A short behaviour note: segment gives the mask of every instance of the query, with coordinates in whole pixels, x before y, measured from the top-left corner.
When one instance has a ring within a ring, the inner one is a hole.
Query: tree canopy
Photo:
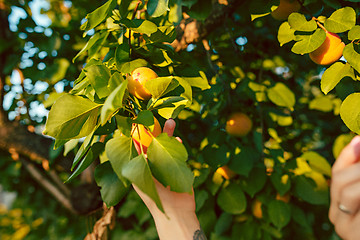
[[[190,192],[194,188],[197,215],[205,234],[212,239],[338,239],[327,216],[329,204],[329,183],[331,176],[331,165],[342,149],[360,129],[359,110],[359,49],[360,29],[357,21],[359,5],[358,0],[261,0],[247,1],[225,0],[110,0],[106,1],[82,0],[0,0],[0,117],[1,185],[4,191],[17,193],[11,206],[0,205],[0,239],[90,239],[96,235],[110,239],[157,239],[155,225],[148,210],[131,187],[132,182],[154,200],[161,210],[162,205],[154,186],[153,177],[176,192]],[[175,118],[177,125],[175,133],[182,141],[164,134],[154,134],[157,119],[162,127],[168,118]],[[140,92],[139,80],[133,71],[144,67],[154,70],[154,76],[142,85],[147,89]],[[146,146],[141,135],[136,139],[133,133],[142,131],[154,136]]]

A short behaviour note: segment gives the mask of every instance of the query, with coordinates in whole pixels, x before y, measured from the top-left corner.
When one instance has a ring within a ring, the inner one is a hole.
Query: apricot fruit
[[[326,38],[325,40],[320,47],[313,51],[313,52],[309,53],[311,60],[317,64],[322,65],[328,65],[333,63],[340,59],[343,54],[343,50],[345,46],[341,39],[337,34],[329,32],[326,32]]]
[[[226,128],[225,128],[227,133],[233,136],[240,137],[242,137],[246,135],[251,131],[252,127],[252,122],[250,118],[245,114],[243,113],[238,112],[231,114],[231,115],[227,121],[226,124]]]
[[[147,100],[151,98],[151,93],[147,90],[145,86],[146,82],[150,80],[158,77],[158,75],[151,69],[147,67],[140,67],[135,69],[127,79],[128,79],[128,89],[131,94],[138,98],[142,100]]]
[[[299,11],[301,7],[300,3],[296,0],[280,0],[279,6],[273,11],[272,10],[271,14],[274,19],[282,21],[288,19],[288,17],[291,13]]]
[[[263,217],[262,206],[262,202],[261,202],[257,199],[253,202],[252,207],[252,212],[255,217],[259,219],[262,219]]]
[[[161,134],[162,130],[160,125],[157,119],[154,116],[154,126],[153,131],[150,132],[144,125],[138,124],[133,124],[132,129],[132,137],[134,141],[138,144],[140,144],[144,145],[142,146],[147,148],[153,140],[153,138],[158,136]]]
[[[236,173],[230,169],[227,165],[220,167],[215,171],[218,173],[224,177],[224,178],[228,180],[232,178],[236,175]]]

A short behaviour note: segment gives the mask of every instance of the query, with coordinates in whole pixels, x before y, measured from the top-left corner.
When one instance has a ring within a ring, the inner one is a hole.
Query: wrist
[[[177,239],[181,240],[186,239],[193,239],[194,233],[200,229],[200,225],[195,212],[191,211],[182,211],[170,210],[166,211],[166,215],[161,212],[152,213],[155,223],[160,240],[167,239]]]

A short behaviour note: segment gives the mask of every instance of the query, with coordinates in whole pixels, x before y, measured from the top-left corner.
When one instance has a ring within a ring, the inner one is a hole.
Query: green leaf
[[[119,72],[115,72],[111,77],[109,81],[108,87],[111,92],[113,91],[120,85],[125,81],[123,77]]]
[[[241,148],[241,152],[237,154],[232,157],[229,163],[229,167],[235,172],[243,176],[248,176],[251,171],[253,167],[255,162],[259,159],[260,156],[256,150],[252,148],[248,147],[249,148]]]
[[[47,70],[50,70],[52,74],[52,75],[49,80],[50,80],[50,83],[53,84],[57,83],[59,81],[64,79],[66,75],[66,73],[70,65],[70,63],[67,59],[63,58],[57,58],[52,65],[53,66],[47,67]]]
[[[175,102],[173,102],[172,106],[166,107],[163,106],[160,108],[158,110],[159,115],[166,119],[173,118],[173,119],[177,118],[181,111],[188,105],[189,105],[189,100],[180,97],[178,98],[182,98],[182,100]]]
[[[73,64],[74,63],[76,59],[87,51],[88,53],[88,57],[89,59],[100,49],[107,38],[110,32],[106,31],[99,31],[94,34],[80,51],[72,60]]]
[[[113,91],[110,94],[106,99],[104,104],[101,110],[101,124],[104,125],[113,115],[118,109],[123,107],[123,100],[125,92],[127,88],[128,81],[126,80],[123,82]]]
[[[257,193],[263,188],[265,184],[267,179],[266,174],[266,170],[262,168],[253,168],[249,175],[249,177],[245,179],[244,177],[240,182],[242,189],[252,197],[254,197],[256,193]]]
[[[343,102],[340,109],[340,115],[343,121],[348,128],[352,131],[358,134],[360,134],[360,107],[359,109],[360,103],[360,93],[353,93],[346,97],[346,98]]]
[[[185,100],[185,101],[189,101],[182,97],[176,96],[170,96],[172,97],[167,97],[161,98],[151,103],[147,110],[154,109],[158,109],[170,107],[175,107],[176,104]]]
[[[151,198],[156,204],[159,209],[164,213],[164,210],[155,185],[152,174],[146,159],[144,155],[139,155],[131,160],[131,161],[122,168],[122,175],[128,179],[134,184],[143,192]]]
[[[286,174],[282,175],[276,172],[274,172],[270,175],[270,179],[272,183],[277,191],[281,196],[288,192],[290,190],[291,184],[290,178],[288,174]]]
[[[184,92],[179,96],[181,96],[189,100],[189,103],[191,103],[192,99],[192,91],[190,83],[185,79],[184,78],[175,76],[174,78],[175,78],[184,89]]]
[[[58,98],[66,94],[65,92],[58,93],[56,92],[51,92],[45,101],[42,102],[43,106],[46,108],[51,107]]]
[[[348,33],[348,39],[351,41],[355,40],[360,39],[360,27],[359,25],[355,25]]]
[[[152,112],[148,110],[142,110],[144,111],[140,111],[137,116],[133,121],[133,123],[141,124],[149,127],[154,125],[154,117]]]
[[[132,136],[131,135],[132,121],[130,117],[126,117],[118,115],[115,116],[115,117],[117,125],[118,128],[121,133],[128,137]]]
[[[296,12],[295,12],[291,14],[290,15],[288,18],[288,22],[291,28],[295,30],[300,31],[311,32],[316,30],[317,28],[317,24],[315,20],[313,19],[312,19],[309,21],[307,21],[304,15]]]
[[[120,65],[125,62],[128,62],[130,59],[130,47],[127,41],[124,41],[123,43],[116,48],[115,55],[116,64],[119,65]]]
[[[64,146],[64,151],[63,156],[65,156],[72,150],[76,147],[79,141],[79,139],[71,139],[71,140],[65,143]]]
[[[284,227],[290,222],[291,218],[291,213],[290,206],[282,201],[276,200],[274,200],[270,202],[268,206],[268,212],[270,220],[276,227],[280,228],[280,229]]]
[[[334,142],[332,150],[334,158],[337,159],[340,154],[342,150],[346,145],[350,143],[352,139],[355,135],[353,133],[349,133],[347,134],[342,134],[337,137],[336,138]]]
[[[268,97],[271,101],[272,102],[278,106],[282,107],[286,107],[292,110],[295,104],[295,96],[294,94],[285,84],[281,83],[276,83],[274,87],[267,89],[267,93]]]
[[[107,97],[110,93],[109,89],[108,88],[108,83],[111,76],[110,70],[105,66],[103,65],[91,65],[85,69],[86,75],[87,76],[97,95],[101,98]]]
[[[159,77],[154,79],[148,80],[145,84],[145,88],[151,93],[152,97],[152,98],[157,99],[169,92],[175,89],[179,84],[177,81],[175,81],[173,76],[170,76],[166,77]]]
[[[232,225],[233,221],[233,217],[231,214],[224,212],[223,212],[217,220],[214,230],[215,234],[219,235],[219,236],[225,233]]]
[[[240,214],[244,212],[246,208],[247,203],[246,200],[245,195],[239,185],[232,183],[230,183],[227,187],[222,189],[219,194],[217,200],[217,202],[221,209],[228,213],[235,214]]]
[[[296,40],[297,41],[293,46],[291,50],[293,52],[297,54],[306,54],[311,52],[317,49],[324,42],[326,38],[326,34],[324,30],[320,29],[316,29],[316,30],[313,34],[309,35],[296,35],[295,41]]]
[[[308,151],[303,154],[300,157],[308,161],[309,165],[310,166],[312,170],[316,171],[329,177],[331,177],[331,167],[328,161],[323,157],[319,154],[315,152],[311,151]]]
[[[148,65],[147,61],[143,59],[137,59],[129,62],[119,63],[117,62],[116,66],[119,71],[123,73],[130,73],[135,69],[140,67],[144,67]]]
[[[208,80],[204,72],[201,71],[199,72],[200,76],[196,77],[180,77],[183,79],[187,81],[192,87],[196,87],[202,90],[210,89],[212,87],[208,84]]]
[[[87,21],[81,25],[81,30],[86,31],[90,30],[96,27],[108,17],[109,17],[112,11],[116,6],[117,4],[117,0],[110,0],[92,12],[86,15],[85,19],[87,19]]]
[[[327,190],[319,189],[313,179],[306,177],[302,175],[300,176],[295,177],[295,182],[294,180],[295,186],[294,193],[296,193],[298,197],[309,203],[316,205],[323,205],[328,204],[329,200],[328,192]]]
[[[151,34],[149,38],[147,35],[144,35],[144,39],[145,38],[147,42],[156,43],[161,43],[166,42],[170,43],[174,41],[176,37],[176,28],[172,25],[168,25],[170,26],[162,26],[158,27],[157,31]]]
[[[277,37],[280,44],[280,46],[282,46],[287,43],[292,41],[295,40],[295,30],[291,28],[288,22],[283,22],[280,26],[279,28]]]
[[[58,99],[54,104],[51,109],[49,113],[44,132],[43,133],[58,139],[67,139],[80,138],[86,136],[91,133],[94,129],[96,125],[99,109],[101,105],[95,103],[85,98],[68,94],[66,94]]]
[[[122,19],[121,18],[120,23],[124,25],[131,30],[138,33],[145,34],[149,36],[153,33],[155,33],[157,30],[158,29],[156,24],[148,20],[138,19],[128,20],[130,19]]]
[[[356,22],[356,14],[354,9],[350,7],[345,7],[340,9],[339,9],[332,13],[330,17],[325,20],[324,26],[329,32],[338,33],[344,32],[351,29],[355,26]]]
[[[128,184],[126,180],[122,174],[122,171],[125,165],[127,165],[134,156],[133,153],[132,149],[133,145],[132,138],[128,137],[124,135],[121,135],[109,140],[106,144],[105,149],[106,154],[114,170],[118,177],[123,183],[126,187]]]
[[[354,71],[351,67],[349,63],[336,62],[333,64],[328,68],[326,70],[322,76],[321,81],[321,90],[326,94],[332,90],[340,81],[342,79],[347,76],[351,77],[354,79],[355,78]]]
[[[360,72],[360,54],[356,51],[354,47],[354,43],[349,43],[344,47],[343,54],[344,57],[347,61],[356,71]]]
[[[329,112],[333,110],[333,103],[332,99],[327,96],[323,96],[321,95],[310,101],[309,105],[309,109],[319,110],[320,111],[325,112]]]
[[[75,170],[71,175],[66,181],[67,182],[71,181],[74,178],[84,171],[87,167],[89,167],[92,162],[97,158],[104,149],[104,144],[100,142],[97,142],[93,144],[90,149],[87,153],[86,155],[81,161]]]
[[[101,196],[103,201],[106,203],[107,207],[114,206],[124,197],[127,192],[127,188],[124,185],[119,179],[113,170],[110,163],[109,162],[105,162],[105,163],[98,165],[95,170],[94,174],[95,180],[97,184],[101,189],[100,190]]]
[[[156,179],[165,186],[170,186],[171,191],[180,192],[187,192],[191,194],[194,177],[192,172],[186,163],[188,156],[187,152],[183,144],[178,141],[175,137],[169,137],[166,133],[162,133],[152,141],[147,151],[149,162],[150,167]]]
[[[71,169],[72,172],[73,170],[79,162],[85,155],[88,151],[92,144],[95,140],[94,139],[94,132],[96,131],[94,131],[87,136],[86,137],[81,145],[74,158],[73,163]]]
[[[175,25],[178,25],[182,19],[182,13],[183,15],[182,7],[181,2],[182,4],[182,0],[175,0],[171,6],[170,9],[169,16],[168,18],[171,23]]]
[[[158,17],[162,15],[168,11],[170,10],[168,6],[169,4],[169,0],[149,0],[147,6],[147,10],[148,14],[152,17]]]
[[[203,149],[202,154],[207,164],[208,164],[215,169],[222,166],[227,164],[229,162],[230,158],[230,151],[229,147],[225,144],[221,144],[220,146],[215,145],[211,145],[209,144]]]

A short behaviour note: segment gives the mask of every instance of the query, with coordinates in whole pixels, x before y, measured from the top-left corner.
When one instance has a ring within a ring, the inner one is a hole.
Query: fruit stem
[[[326,28],[319,22],[317,18],[313,17],[311,18],[316,21],[317,25],[326,32],[328,32]]]
[[[139,124],[136,124],[137,131],[139,139],[139,143],[141,151],[141,154],[144,154],[143,146],[142,146],[140,133]]]

